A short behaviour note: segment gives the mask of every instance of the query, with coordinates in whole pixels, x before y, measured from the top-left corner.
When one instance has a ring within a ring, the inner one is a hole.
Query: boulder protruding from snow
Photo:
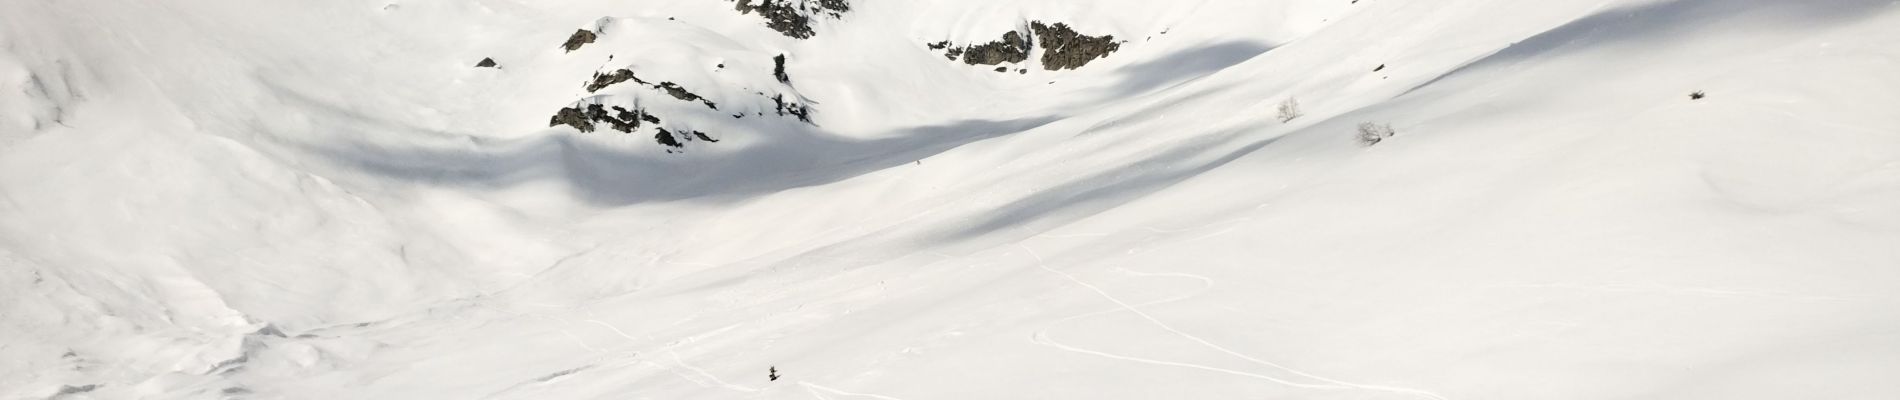
[[[790,79],[785,69],[786,59],[784,54],[780,54],[773,57],[774,65],[774,77],[781,83],[790,84]]]
[[[593,43],[598,39],[598,35],[594,32],[583,29],[580,29],[570,36],[562,46],[568,52],[572,52],[579,49],[587,44]]]

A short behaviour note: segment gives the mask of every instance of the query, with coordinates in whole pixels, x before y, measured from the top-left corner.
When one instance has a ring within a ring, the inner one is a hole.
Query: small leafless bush
[[[1369,122],[1365,122],[1358,125],[1358,141],[1365,146],[1371,146],[1379,143],[1395,135],[1395,132],[1389,124],[1385,124]]]
[[[1277,117],[1280,122],[1286,123],[1303,116],[1303,112],[1300,110],[1297,98],[1290,97],[1279,104],[1277,108]]]

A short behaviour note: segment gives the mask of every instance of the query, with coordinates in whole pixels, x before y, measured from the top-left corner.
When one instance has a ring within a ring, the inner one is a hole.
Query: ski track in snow
[[[562,334],[571,338],[582,347],[605,359],[637,357],[641,353],[666,353],[672,360],[672,365],[664,364],[650,360],[638,359],[614,364],[615,366],[644,365],[679,376],[682,379],[704,388],[722,388],[747,393],[761,393],[762,389],[731,383],[704,369],[686,362],[682,356],[674,349],[692,343],[706,336],[719,334],[734,329],[738,325],[732,325],[724,328],[678,340],[660,348],[647,352],[633,352],[623,356],[617,356],[610,350],[591,345],[571,330],[564,328],[559,329]],[[631,343],[637,342],[641,340],[610,323],[595,319],[587,319],[580,321],[599,326]],[[564,326],[572,326],[574,322],[565,318],[549,315],[540,316],[560,321]]]
[[[692,336],[673,342],[654,351],[666,353],[673,361],[671,366],[648,360],[641,360],[637,362],[674,373],[700,386],[709,388],[716,387],[747,393],[758,393],[761,389],[729,382],[706,370],[687,362],[675,349],[695,342],[706,337],[721,334],[737,327],[736,324],[709,332]],[[631,342],[639,340],[615,326],[600,320],[589,319],[584,321],[605,327]]]
[[[1772,290],[1699,287],[1674,285],[1657,282],[1621,282],[1602,284],[1573,284],[1555,283],[1533,284],[1506,284],[1486,286],[1486,288],[1505,289],[1562,289],[1614,293],[1672,295],[1738,299],[1745,298],[1778,299],[1836,302],[1845,302],[1882,299],[1881,296],[1868,295],[1822,296]]]
[[[1035,259],[1038,268],[1062,277],[1095,293],[1118,306],[1117,309],[1093,312],[1064,318],[1052,322],[1047,326],[1054,326],[1071,320],[1127,310],[1157,327],[1210,349],[1320,383],[1305,383],[1268,375],[1192,363],[1160,360],[1121,355],[1076,347],[1057,342],[1048,335],[1046,327],[1032,335],[1032,342],[1067,351],[1126,361],[1157,365],[1197,369],[1260,379],[1291,387],[1328,390],[1353,389],[1393,393],[1437,400],[1449,400],[1444,396],[1421,389],[1354,383],[1320,376],[1243,354],[1200,337],[1180,330],[1143,311],[1139,307],[1177,301],[1197,296],[1212,288],[1213,280],[1204,276],[1181,273],[1148,273],[1147,276],[1165,276],[1188,277],[1202,280],[1206,286],[1196,293],[1139,304],[1131,304],[1094,285],[1080,279],[1071,274],[1048,267],[1043,257],[1025,244],[1016,244]]]
[[[739,326],[732,325],[727,327],[702,334],[691,336],[674,342],[653,351],[666,353],[672,359],[670,365],[648,360],[635,360],[617,365],[644,365],[676,375],[682,379],[704,388],[720,388],[743,393],[762,393],[764,389],[730,382],[704,369],[686,361],[675,349],[695,342],[706,337],[726,332]],[[795,382],[820,400],[829,400],[830,397],[823,395],[820,391],[839,396],[864,397],[887,400],[904,400],[899,398],[879,394],[855,392],[838,389],[804,380],[799,380]],[[596,353],[603,358],[614,358],[612,351],[590,345],[579,336],[564,327],[560,332],[576,341],[580,346]],[[642,340],[610,323],[594,319],[580,321],[600,326],[630,342]],[[557,316],[548,316],[570,326],[573,322]],[[637,356],[641,352],[636,352],[626,357]]]
[[[823,391],[842,396],[865,397],[886,400],[904,400],[904,399],[877,394],[853,392],[841,390],[801,380],[798,384],[803,387],[815,397],[821,400],[830,400],[831,398],[820,394],[819,391]]]

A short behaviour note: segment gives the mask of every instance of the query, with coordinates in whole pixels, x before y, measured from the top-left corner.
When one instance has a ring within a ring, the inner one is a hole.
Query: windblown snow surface
[[[794,40],[726,0],[427,0],[253,1],[0,0],[0,398],[575,399],[1900,399],[1900,20],[1894,0],[1025,0],[851,1],[840,15],[812,14],[813,38]],[[1063,22],[1086,35],[1112,35],[1120,50],[1076,70],[1046,71],[1034,55],[1002,72],[949,60],[928,43],[984,44],[1034,21]],[[599,102],[645,107],[673,130],[696,129],[716,140],[661,146],[652,133],[546,126],[559,108]],[[620,68],[692,91],[715,108],[628,81],[589,94],[585,82]],[[774,114],[773,94],[812,107],[811,124]],[[1397,134],[1369,147],[1357,143],[1358,125],[1389,124]],[[576,29],[598,32],[597,41],[570,52],[560,46]],[[1296,97],[1304,116],[1282,123],[1275,108]],[[773,78],[776,56],[784,55],[788,83]]]

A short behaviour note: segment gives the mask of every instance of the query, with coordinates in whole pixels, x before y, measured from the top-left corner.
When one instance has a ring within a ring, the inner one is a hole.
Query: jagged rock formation
[[[847,0],[761,0],[756,4],[751,0],[738,0],[735,9],[744,14],[757,13],[765,19],[768,27],[789,37],[800,39],[808,39],[815,35],[811,25],[814,17],[825,16],[835,19],[842,17],[843,13],[848,12],[850,8]]]
[[[714,110],[718,109],[715,103],[689,91],[677,84],[670,82],[662,82],[654,87],[663,90],[673,97],[684,101],[699,102]]]
[[[612,85],[628,81],[632,81],[646,86],[647,82],[640,80],[630,69],[620,69],[606,74],[602,74],[596,73],[592,81],[587,84],[584,88],[590,93],[598,91]]]
[[[568,53],[579,49],[587,44],[593,43],[598,39],[598,35],[594,32],[582,29],[584,30],[578,30],[567,39],[562,46]]]
[[[643,108],[602,105],[597,102],[588,104],[578,104],[560,109],[550,118],[549,127],[568,126],[584,133],[594,132],[599,124],[605,124],[611,129],[625,133],[632,133],[646,124],[656,125],[655,139],[657,143],[674,149],[683,148],[688,142],[699,141],[714,143],[719,142],[709,134],[696,130],[671,130],[657,126],[662,120]],[[631,82],[664,93],[678,100],[701,103],[714,110],[718,109],[716,103],[672,82],[650,83],[640,78],[630,69],[623,68],[603,74],[598,72],[584,87],[590,94],[620,83]],[[773,102],[777,116],[789,116],[810,124],[810,106],[787,100],[784,94],[769,94],[757,92],[760,96],[769,98]],[[733,118],[744,118],[745,114],[734,114]]]
[[[674,148],[683,148],[686,142],[698,140],[714,143],[719,141],[702,132],[695,130],[691,130],[679,132],[673,132],[663,128],[658,128],[655,137],[657,143]],[[669,153],[674,150],[668,150]]]
[[[588,94],[556,110],[549,118],[549,127],[571,127],[582,133],[592,133],[604,128],[629,134],[650,135],[669,153],[681,152],[695,142],[716,143],[719,136],[700,129],[717,126],[706,122],[697,107],[672,102],[676,100],[698,104],[736,119],[775,116],[811,124],[814,110],[790,85],[791,78],[787,72],[788,54],[759,52],[714,55],[692,46],[677,46],[669,50],[642,49],[667,56],[660,59],[690,59],[712,67],[709,71],[683,67],[697,62],[636,68],[627,64],[598,70],[578,85]],[[671,24],[655,25],[649,20],[621,26],[622,20],[642,20],[638,18],[601,18],[591,26],[578,29],[562,47],[572,50],[599,41],[611,51],[622,51],[619,41],[639,36],[642,32],[664,32],[675,28]],[[768,1],[748,0],[739,2],[742,11],[757,11],[771,16],[789,12],[802,16],[819,11],[840,15],[847,6],[842,0],[774,0]],[[730,67],[746,71],[738,74],[721,74]],[[769,55],[772,61],[767,79],[767,64],[761,63]],[[614,55],[606,55],[608,62],[614,62]]]
[[[802,122],[811,123],[809,116],[811,110],[808,106],[794,102],[787,102],[782,94],[778,94],[771,97],[775,104],[776,111],[779,116],[793,116]]]
[[[1022,63],[1038,45],[1044,50],[1040,60],[1045,70],[1059,70],[1079,68],[1094,60],[1105,57],[1118,50],[1120,44],[1112,35],[1092,36],[1079,33],[1065,23],[1046,24],[1040,21],[1031,21],[1029,33],[1011,31],[1004,33],[998,41],[968,46],[957,46],[949,40],[926,44],[927,49],[944,51],[947,59],[954,60],[960,59],[967,65],[996,65]],[[997,67],[996,72],[1008,72],[1008,67]]]
[[[1056,23],[1048,26],[1041,22],[1033,22],[1031,25],[1039,44],[1044,50],[1040,60],[1046,70],[1058,70],[1079,68],[1096,59],[1102,58],[1119,49],[1119,44],[1112,35],[1094,36],[1082,35],[1064,23]]]
[[[718,109],[716,103],[692,92],[681,86],[672,82],[662,82],[658,84],[651,84],[639,78],[630,69],[621,69],[605,74],[596,73],[594,77],[584,88],[590,93],[595,92],[615,84],[631,81],[654,89],[661,90],[673,97],[684,101],[699,102],[714,110]]]
[[[560,110],[551,118],[549,127],[565,125],[570,126],[584,133],[595,131],[597,123],[608,123],[611,129],[626,133],[630,133],[639,128],[643,122],[657,124],[661,122],[657,116],[646,113],[644,109],[636,107],[631,110],[618,106],[611,106],[611,113],[609,107],[598,104],[589,104],[584,107],[579,106],[567,107]]]
[[[996,65],[1004,63],[1018,63],[1027,60],[1032,47],[1030,39],[1017,31],[1011,31],[1004,34],[1001,39],[988,43],[971,46],[963,51],[963,62],[970,65]]]

